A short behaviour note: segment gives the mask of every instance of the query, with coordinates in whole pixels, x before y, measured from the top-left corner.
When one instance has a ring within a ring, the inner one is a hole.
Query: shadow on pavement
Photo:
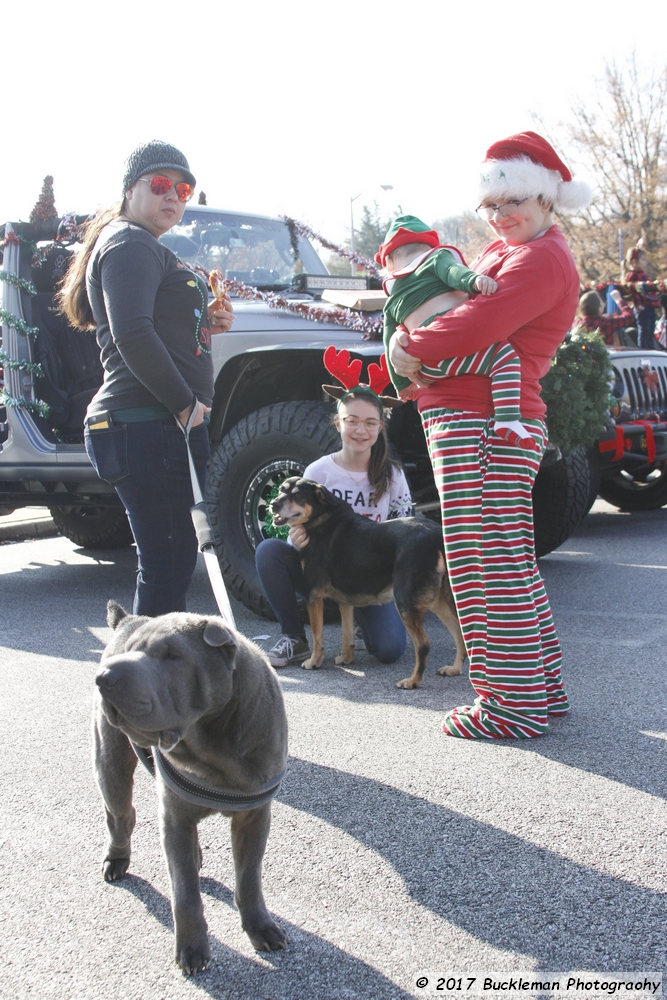
[[[230,997],[252,995],[270,1000],[284,995],[308,997],[315,995],[323,1000],[338,1000],[342,997],[355,998],[383,997],[387,1000],[410,1000],[410,995],[370,966],[325,940],[285,921],[277,914],[272,914],[288,933],[289,945],[285,951],[258,953],[268,968],[230,948],[209,932],[212,960],[208,969],[190,980],[192,984],[215,1000],[226,1000]],[[128,875],[114,885],[129,892],[142,902],[150,915],[172,932],[173,924],[170,901],[147,881],[134,875]],[[215,879],[202,876],[200,883],[202,893],[233,908],[233,891]],[[171,952],[164,956],[165,964],[173,958]]]
[[[414,901],[501,951],[520,953],[535,960],[536,967],[556,972],[574,969],[624,970],[664,968],[665,961],[664,923],[667,916],[667,899],[664,895],[590,869],[490,825],[466,817],[382,783],[291,757],[280,800],[340,828],[388,861],[403,880]]]

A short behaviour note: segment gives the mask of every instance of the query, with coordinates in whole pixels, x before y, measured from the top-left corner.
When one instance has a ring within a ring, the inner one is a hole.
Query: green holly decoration
[[[262,527],[264,535],[268,538],[277,538],[283,540],[287,539],[290,530],[288,525],[280,526],[273,525],[273,514],[271,510],[270,505],[277,495],[280,489],[280,484],[275,484],[271,490],[266,500],[267,510],[265,520]]]

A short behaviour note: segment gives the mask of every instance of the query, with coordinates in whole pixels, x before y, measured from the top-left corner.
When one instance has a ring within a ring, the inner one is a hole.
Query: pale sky
[[[210,206],[253,212],[292,215],[340,242],[349,235],[350,198],[355,196],[355,222],[363,204],[377,200],[384,215],[399,205],[428,222],[475,207],[475,183],[486,146],[508,134],[536,127],[531,111],[555,127],[578,98],[592,99],[606,59],[623,63],[634,48],[642,65],[659,68],[666,64],[667,6],[663,0],[646,0],[636,7],[613,0],[567,0],[549,5],[517,0],[472,3],[339,0],[283,3],[252,0],[235,4],[115,0],[111,4],[67,0],[4,3],[0,17],[3,56],[1,222],[27,218],[39,194],[44,175],[53,173],[57,210],[87,212],[120,198],[124,158],[138,143],[157,138],[175,144],[185,153]],[[379,185],[394,185],[386,195]]]

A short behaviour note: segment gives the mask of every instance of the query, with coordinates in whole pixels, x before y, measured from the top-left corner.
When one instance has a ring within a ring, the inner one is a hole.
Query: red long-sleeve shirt
[[[573,256],[560,229],[554,225],[541,236],[526,244],[511,248],[500,240],[488,245],[472,264],[473,270],[489,275],[499,282],[497,293],[490,296],[479,295],[436,319],[428,326],[415,329],[411,335],[407,352],[429,366],[436,365],[445,358],[467,356],[498,342],[508,340],[521,359],[522,381],[520,410],[523,418],[542,418],[546,408],[540,396],[540,380],[548,371],[550,362],[573,322],[579,297],[579,280]],[[434,385],[419,390],[417,398],[420,411],[432,407],[443,407],[480,413],[485,416],[493,415],[490,378],[478,375],[465,375],[443,379]]]

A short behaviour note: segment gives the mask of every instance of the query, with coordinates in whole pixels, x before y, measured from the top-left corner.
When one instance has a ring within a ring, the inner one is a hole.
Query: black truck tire
[[[585,449],[581,448],[549,465],[539,470],[533,489],[533,499],[536,554],[538,558],[554,550],[567,540],[588,512],[597,493],[597,485]]]
[[[627,478],[620,473],[611,478],[602,481],[599,492],[601,497],[607,502],[624,511],[643,511],[657,509],[667,504],[667,471],[664,466],[660,471],[660,475],[653,479],[645,482]]]
[[[129,523],[124,509],[118,505],[108,507],[89,505],[57,507],[49,508],[54,522],[60,533],[83,548],[98,549],[114,549],[126,547],[134,543]]]
[[[212,454],[208,475],[206,497],[215,538],[218,557],[223,575],[230,592],[250,610],[271,620],[274,616],[260,586],[255,567],[254,550],[264,536],[262,530],[269,495],[276,485],[292,475],[300,475],[311,462],[340,448],[340,439],[331,419],[331,406],[313,401],[293,401],[266,406],[239,421],[220,442]]]

